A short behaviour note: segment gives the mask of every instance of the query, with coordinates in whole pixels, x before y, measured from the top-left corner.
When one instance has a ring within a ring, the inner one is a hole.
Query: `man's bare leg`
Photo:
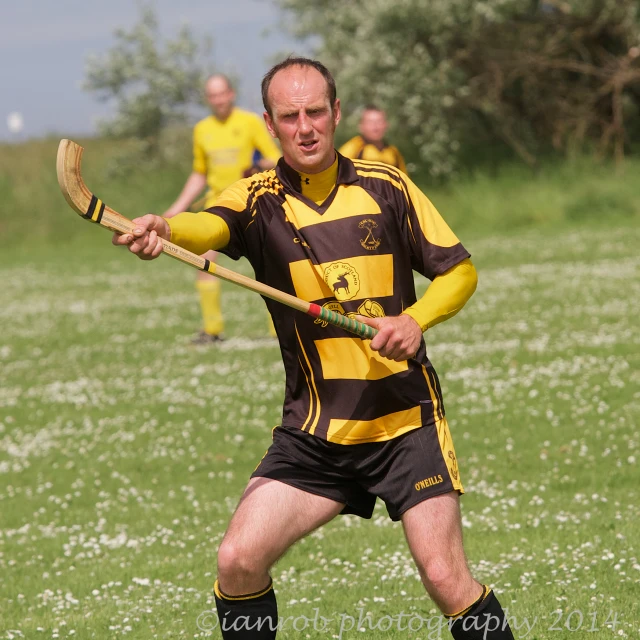
[[[269,572],[272,565],[298,540],[335,517],[343,509],[344,505],[329,499],[309,493],[275,480],[264,478],[254,478],[249,483],[234,514],[218,551],[218,579],[215,586],[216,603],[220,620],[220,626],[224,640],[272,640],[276,635],[277,619],[277,606]]]
[[[410,550],[415,561],[425,588],[438,607],[450,620],[452,634],[456,640],[513,640],[513,636],[505,620],[502,608],[490,589],[478,583],[471,575],[464,552],[458,493],[452,492],[425,500],[402,514],[402,521]]]

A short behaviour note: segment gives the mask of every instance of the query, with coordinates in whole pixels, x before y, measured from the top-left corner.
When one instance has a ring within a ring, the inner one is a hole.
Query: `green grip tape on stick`
[[[312,305],[318,308],[317,317],[322,320],[331,324],[337,326],[357,335],[364,339],[372,339],[378,333],[377,329],[339,313],[318,305]]]

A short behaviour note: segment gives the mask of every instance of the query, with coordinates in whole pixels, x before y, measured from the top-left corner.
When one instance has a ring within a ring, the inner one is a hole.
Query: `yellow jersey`
[[[364,160],[385,163],[397,168],[406,173],[406,165],[402,156],[396,146],[387,144],[384,140],[380,147],[372,142],[366,141],[362,136],[358,135],[346,142],[339,150],[342,155],[355,160]]]
[[[226,188],[243,177],[243,172],[251,167],[254,150],[258,150],[264,158],[277,162],[280,156],[280,151],[258,115],[235,107],[226,120],[222,121],[212,115],[195,124],[193,135],[193,171],[207,176],[208,191],[205,204],[206,208],[212,206],[217,196]]]

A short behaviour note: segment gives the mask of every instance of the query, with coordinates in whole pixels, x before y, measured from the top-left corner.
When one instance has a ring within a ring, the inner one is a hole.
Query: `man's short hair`
[[[337,95],[335,80],[329,70],[319,61],[303,57],[288,56],[289,57],[272,67],[265,75],[261,83],[262,99],[264,107],[268,114],[272,117],[272,110],[269,103],[268,92],[271,82],[278,72],[293,66],[308,67],[316,69],[324,78],[327,84],[327,92],[332,111]]]
[[[365,105],[363,109],[363,113],[367,111],[374,111],[379,112],[384,114],[385,113],[383,109],[374,104],[370,103]]]

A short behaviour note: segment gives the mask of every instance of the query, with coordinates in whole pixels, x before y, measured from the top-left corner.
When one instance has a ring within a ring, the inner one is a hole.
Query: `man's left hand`
[[[379,330],[378,334],[371,340],[370,348],[384,357],[396,361],[404,361],[414,356],[419,348],[422,336],[421,328],[411,316],[404,314],[397,316],[388,316],[376,318],[371,318],[358,315],[356,319]]]

